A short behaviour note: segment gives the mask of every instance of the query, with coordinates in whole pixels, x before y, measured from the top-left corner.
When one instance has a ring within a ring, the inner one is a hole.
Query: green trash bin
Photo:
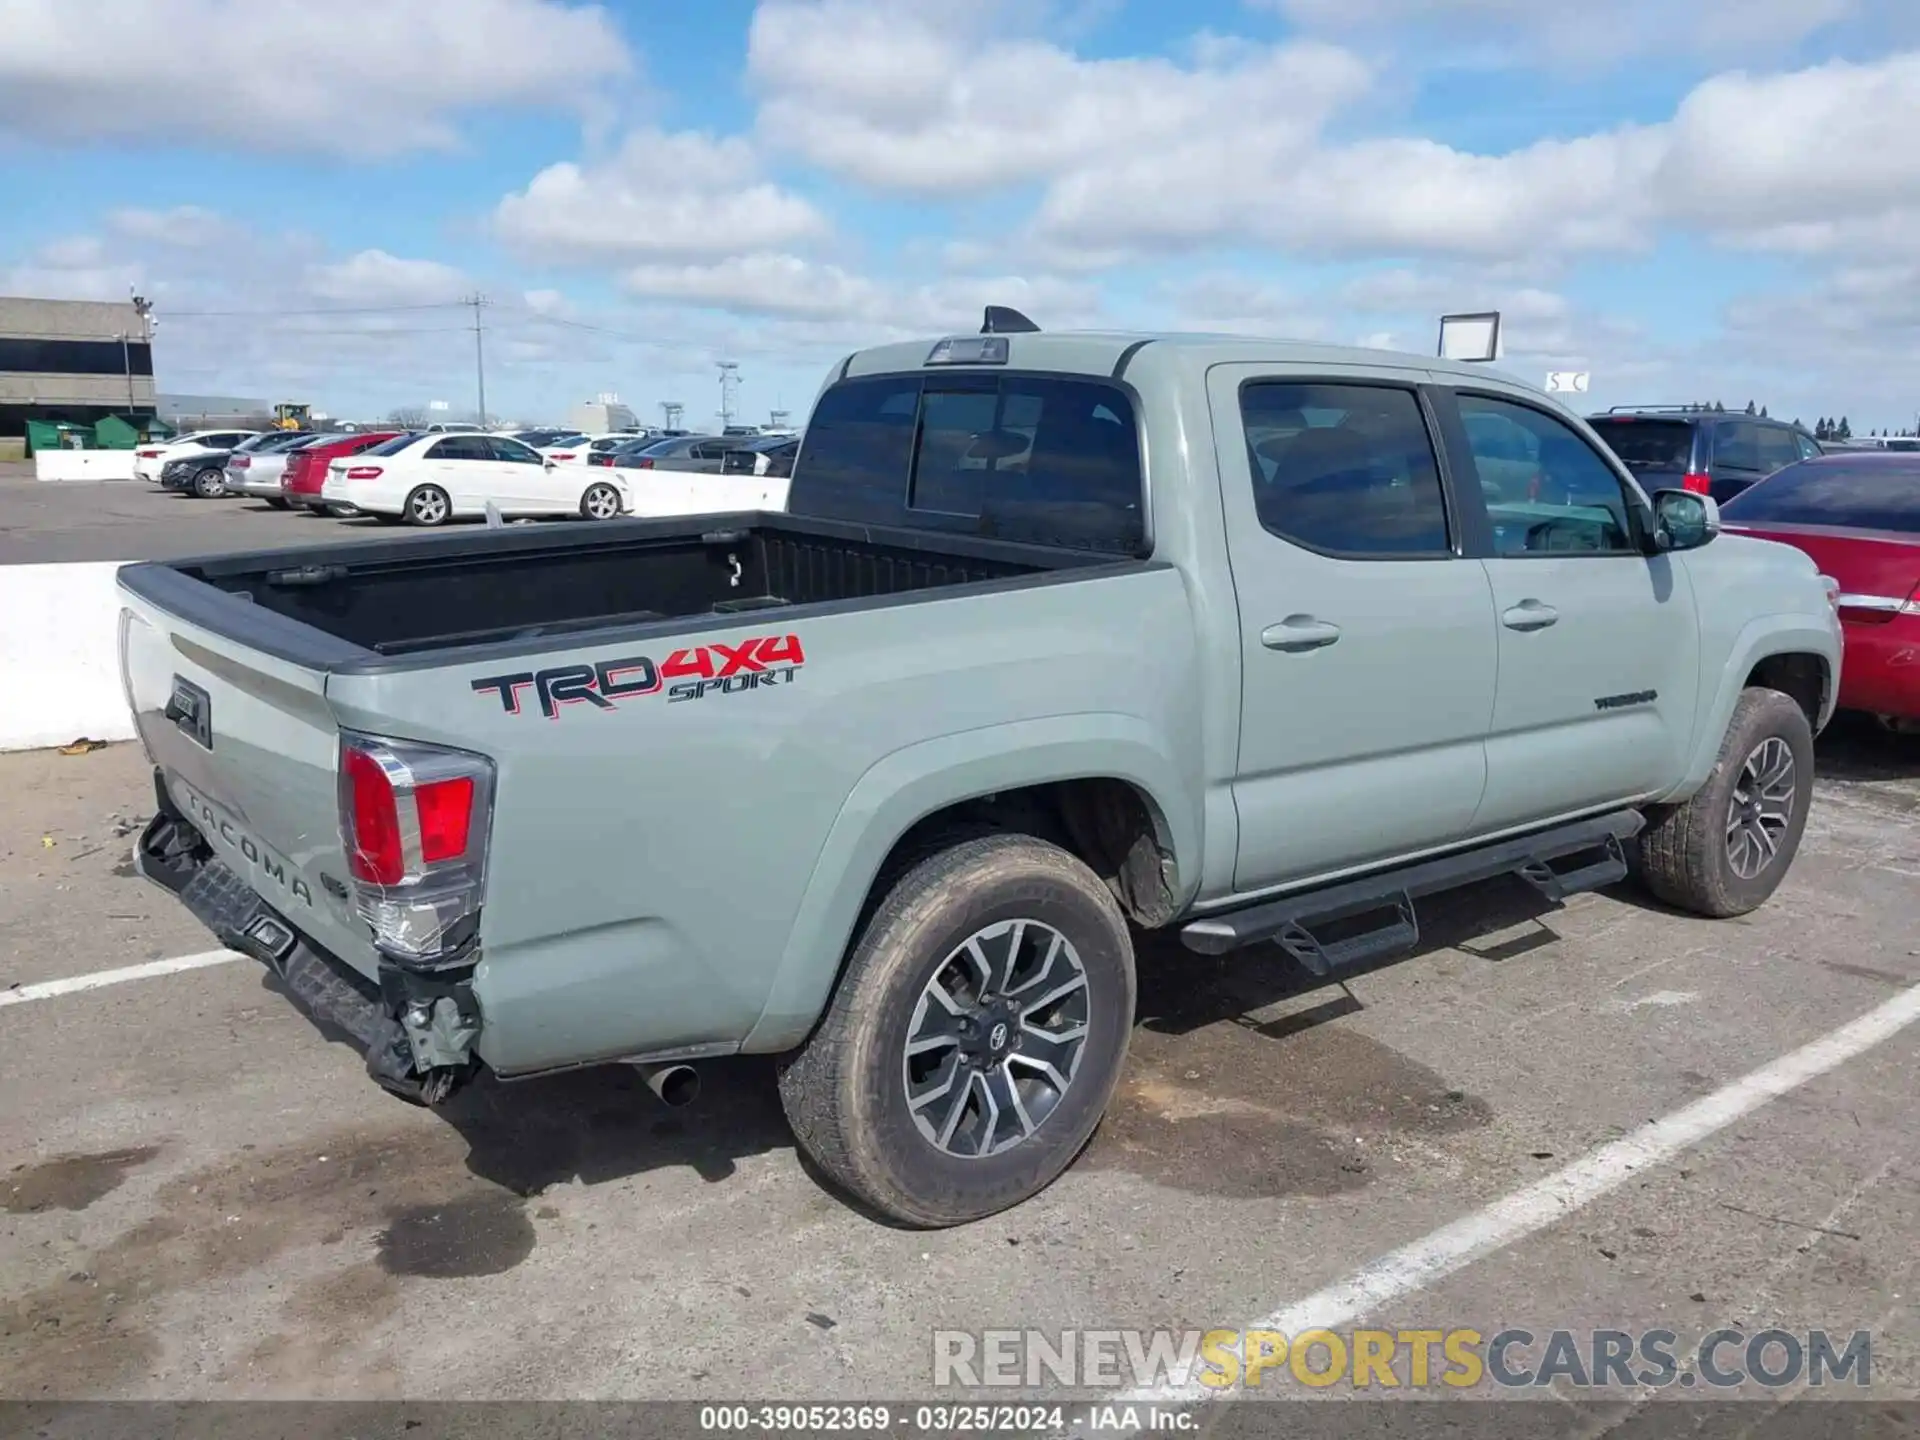
[[[130,450],[136,448],[140,442],[140,432],[135,421],[116,415],[109,415],[98,421],[93,428],[93,448],[112,450]]]

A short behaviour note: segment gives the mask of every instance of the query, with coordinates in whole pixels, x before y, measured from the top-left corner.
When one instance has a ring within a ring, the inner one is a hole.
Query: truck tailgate
[[[174,804],[196,825],[224,863],[300,930],[371,979],[377,974],[376,957],[348,897],[336,785],[338,731],[325,697],[326,673],[259,653],[153,605],[122,587],[121,664],[138,733]]]

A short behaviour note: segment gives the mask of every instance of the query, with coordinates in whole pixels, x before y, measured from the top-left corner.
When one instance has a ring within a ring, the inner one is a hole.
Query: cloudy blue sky
[[[131,284],[156,300],[162,389],[313,400],[341,415],[437,400],[472,405],[474,348],[460,296],[486,294],[489,408],[531,420],[610,389],[646,413],[669,397],[704,422],[715,408],[714,360],[739,361],[746,412],[807,405],[825,369],[856,344],[976,326],[984,302],[1017,304],[1048,328],[1222,328],[1428,350],[1443,310],[1499,308],[1508,319],[1506,367],[1536,381],[1549,369],[1590,369],[1594,403],[1754,398],[1785,415],[1847,414],[1856,428],[1913,423],[1920,401],[1920,27],[1917,0],[939,0],[707,0],[698,7],[626,0],[0,0],[0,294],[122,298]]]

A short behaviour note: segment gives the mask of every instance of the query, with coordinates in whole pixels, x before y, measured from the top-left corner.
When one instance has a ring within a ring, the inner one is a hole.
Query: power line
[[[470,300],[445,302],[313,308],[283,308],[240,310],[167,310],[167,318],[274,318],[278,317],[400,313],[465,307]]]

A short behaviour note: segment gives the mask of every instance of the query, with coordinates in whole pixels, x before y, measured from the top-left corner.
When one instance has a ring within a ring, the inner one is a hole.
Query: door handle
[[[1311,615],[1297,614],[1288,617],[1280,623],[1266,627],[1261,634],[1261,642],[1267,648],[1288,653],[1299,653],[1318,649],[1335,643],[1340,637],[1340,628],[1332,623],[1321,621]]]
[[[1513,630],[1525,632],[1537,631],[1551,626],[1557,622],[1559,614],[1556,609],[1535,599],[1528,598],[1505,610],[1501,617],[1503,625]]]

